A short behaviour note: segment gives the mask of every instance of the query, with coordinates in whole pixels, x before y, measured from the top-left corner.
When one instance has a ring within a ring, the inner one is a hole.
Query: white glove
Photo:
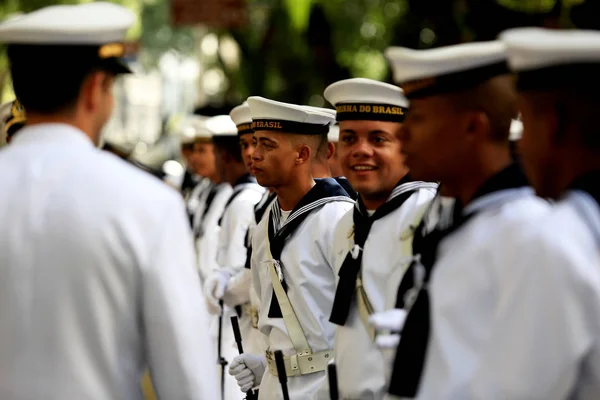
[[[250,302],[250,294],[252,279],[251,271],[249,269],[243,268],[230,278],[226,291],[223,297],[225,304],[233,308],[233,307]]]
[[[390,378],[396,354],[396,350],[401,338],[400,332],[402,331],[406,319],[407,311],[400,309],[391,309],[380,313],[372,314],[369,319],[370,323],[378,333],[376,336],[375,343],[380,350],[387,366],[386,377]]]
[[[207,308],[210,314],[216,315],[220,315],[222,311],[219,303],[224,294],[231,276],[228,272],[217,269],[212,272],[206,280],[204,287],[204,292]]]
[[[265,356],[259,356],[251,354],[242,354],[235,357],[232,361],[229,368],[229,374],[235,377],[242,392],[246,393],[251,389],[259,385],[266,370],[266,360]]]
[[[403,328],[406,319],[407,313],[405,310],[399,309],[391,309],[383,312],[372,314],[369,319],[370,324],[377,332],[382,331],[391,331],[397,333],[383,334],[378,334],[375,343],[381,349],[394,349],[398,346],[400,339],[400,334],[396,332],[401,332]]]

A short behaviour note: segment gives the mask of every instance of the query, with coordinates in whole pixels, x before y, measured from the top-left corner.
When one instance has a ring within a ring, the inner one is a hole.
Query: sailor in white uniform
[[[531,378],[530,385],[522,384],[518,393],[527,393],[528,398],[571,399],[600,399],[600,306],[599,300],[600,244],[600,142],[598,117],[600,82],[597,71],[600,64],[600,33],[596,31],[557,31],[534,28],[525,28],[506,31],[500,37],[507,47],[509,66],[516,72],[524,130],[520,145],[522,163],[538,194],[557,201],[550,216],[539,225],[538,235],[548,241],[550,250],[532,254],[536,261],[563,266],[561,273],[554,276],[568,286],[560,292],[545,293],[539,301],[549,301],[551,324],[538,327],[535,333],[546,332],[541,336],[527,336],[522,344],[532,346],[518,362],[511,378],[526,372]],[[542,337],[544,346],[537,344]]]
[[[536,371],[520,368],[532,352],[553,344],[557,337],[548,324],[555,312],[561,312],[567,304],[554,309],[557,300],[548,300],[566,288],[552,282],[559,272],[556,265],[546,265],[545,259],[538,263],[530,258],[530,246],[549,246],[548,242],[539,242],[534,234],[539,224],[549,213],[549,204],[535,196],[519,166],[512,162],[508,143],[511,121],[517,114],[516,95],[506,61],[506,52],[502,43],[495,41],[464,44],[429,50],[390,48],[386,53],[393,66],[395,80],[402,86],[410,104],[401,134],[407,163],[414,178],[441,181],[442,194],[454,198],[453,216],[448,227],[443,225],[444,219],[431,231],[426,231],[427,218],[416,230],[413,240],[413,260],[400,285],[396,306],[409,312],[404,325],[395,327],[402,332],[395,360],[389,392],[397,397],[438,400],[461,399],[555,399],[548,385],[559,385],[563,376],[555,376],[555,382],[538,381]]]
[[[189,122],[194,130],[194,151],[202,154],[202,159],[196,162],[194,158],[196,154],[191,156],[194,165],[202,165],[201,169],[210,183],[198,193],[197,203],[193,211],[192,229],[194,234],[197,259],[197,263],[202,282],[217,268],[217,253],[220,228],[219,221],[223,213],[225,205],[232,192],[232,188],[230,184],[222,179],[216,168],[213,146],[212,134],[205,124],[205,119],[190,117]]]
[[[0,25],[0,42],[7,44],[15,93],[27,111],[27,123],[7,148],[0,151],[0,169],[11,173],[0,175],[0,218],[5,228],[0,233],[0,397],[4,400],[41,399],[143,399],[139,379],[148,365],[158,397],[165,399],[215,399],[218,392],[217,375],[212,367],[215,357],[205,328],[207,320],[200,283],[194,266],[192,238],[180,194],[131,164],[96,148],[101,132],[113,109],[112,87],[116,76],[130,71],[119,59],[124,53],[123,37],[136,18],[128,9],[109,3],[92,3],[81,5],[47,7]]]
[[[222,321],[221,343],[222,355],[229,363],[237,354],[237,350],[234,346],[234,338],[230,318],[237,311],[240,318],[242,331],[249,335],[251,327],[251,318],[249,314],[242,314],[242,306],[250,301],[249,295],[251,276],[245,266],[247,252],[246,237],[248,229],[254,218],[254,206],[260,201],[264,190],[249,173],[240,151],[237,126],[228,115],[220,115],[206,120],[206,126],[212,135],[217,170],[222,180],[230,184],[233,190],[225,205],[219,224],[220,228],[217,250],[217,268],[211,272],[205,283],[205,294],[209,311],[212,315],[221,315]],[[225,395],[227,399],[242,398],[243,394],[236,385],[235,379],[227,374],[228,388]],[[220,304],[221,300],[226,305],[224,311]]]
[[[408,169],[402,161],[400,131],[408,103],[401,89],[396,86],[364,78],[356,78],[336,82],[325,90],[324,97],[337,108],[337,117],[340,127],[340,138],[337,150],[344,174],[359,194],[357,205],[342,218],[336,229],[333,247],[340,260],[335,268],[338,279],[335,298],[330,321],[337,324],[334,349],[339,381],[340,398],[361,400],[382,399],[387,391],[390,369],[374,342],[375,333],[368,320],[372,313],[394,308],[397,290],[412,253],[412,235],[411,224],[418,220],[437,191],[437,184],[413,180],[408,173]]]
[[[261,198],[254,207],[254,213],[247,231],[245,240],[246,254],[244,269],[240,271],[233,286],[239,294],[237,303],[241,308],[240,328],[245,352],[256,354],[264,353],[266,346],[265,337],[258,329],[258,311],[260,304],[260,298],[252,287],[251,265],[250,261],[251,255],[251,243],[253,231],[264,215],[267,209],[276,196],[273,191],[264,190]],[[245,101],[232,109],[229,115],[237,127],[238,137],[241,154],[248,171],[253,177],[252,164],[252,158],[255,148],[251,114],[249,104]],[[245,284],[246,289],[242,288]]]
[[[327,364],[333,356],[332,350],[334,329],[328,320],[335,287],[334,271],[335,257],[331,250],[334,227],[344,213],[351,209],[353,202],[334,179],[321,179],[315,182],[311,175],[311,162],[328,127],[335,120],[331,115],[293,105],[252,96],[247,100],[250,106],[257,145],[253,158],[253,168],[259,184],[276,189],[277,198],[253,233],[251,266],[255,288],[261,299],[259,328],[267,337],[269,347],[266,356],[245,354],[234,359],[229,372],[236,376],[243,392],[260,383],[259,399],[281,399],[282,395],[273,356],[273,351],[280,350],[284,353],[290,399],[321,399],[327,397],[327,390],[323,386]]]
[[[182,133],[186,141],[191,141],[191,150],[186,152],[188,162],[194,173],[194,177],[197,183],[187,192],[185,199],[192,230],[197,231],[198,228],[199,216],[203,209],[203,199],[206,199],[207,194],[220,179],[216,171],[213,150],[211,135],[205,125],[206,117],[195,115],[187,117],[182,127]]]

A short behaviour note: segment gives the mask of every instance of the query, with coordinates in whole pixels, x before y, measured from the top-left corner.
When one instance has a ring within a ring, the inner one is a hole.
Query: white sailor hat
[[[501,33],[500,38],[507,48],[508,63],[511,69],[517,73],[517,87],[522,90],[564,87],[587,89],[596,92],[600,86],[600,32],[584,30],[554,30],[539,28],[514,28]]]
[[[510,129],[509,140],[512,141],[517,141],[521,139],[523,131],[523,124],[520,120],[514,119],[513,119],[511,123]]]
[[[207,141],[211,140],[212,136],[211,132],[207,129],[206,124],[207,117],[199,115],[191,115],[186,117],[182,123],[179,130],[180,134],[180,138],[181,144],[191,144],[195,142]]]
[[[127,31],[135,21],[135,15],[125,7],[105,2],[94,2],[80,5],[62,5],[50,6],[0,23],[0,42],[21,50],[9,52],[10,57],[21,56],[30,62],[39,58],[50,60],[61,60],[71,66],[84,67],[99,67],[118,74],[130,72],[129,68],[118,60],[125,55],[124,37]]]
[[[327,138],[328,142],[332,142],[337,143],[339,140],[339,125],[336,123],[329,125],[329,130],[327,133]],[[337,116],[337,111],[333,109],[329,108],[318,107],[308,106],[302,106],[306,109],[327,114],[331,115],[335,119]]]
[[[501,41],[487,41],[461,44],[426,50],[416,50],[399,47],[391,47],[386,50],[385,54],[391,64],[395,82],[402,87],[407,99],[460,91],[473,87],[495,76],[510,73],[506,61],[506,49]]]
[[[263,130],[277,131],[285,133],[315,135],[328,133],[330,125],[335,122],[335,117],[330,113],[319,111],[303,106],[280,102],[256,96],[251,96],[247,101],[251,109],[252,123],[252,127],[254,131]]]
[[[238,135],[250,134],[254,133],[251,126],[252,122],[250,107],[245,100],[242,104],[235,107],[230,111],[229,115],[237,127]]]
[[[372,120],[402,122],[404,118],[405,111],[408,105],[408,101],[404,95],[404,91],[397,86],[374,80],[363,78],[354,78],[336,82],[332,84],[325,89],[324,95],[327,100],[337,108],[337,121],[352,120]]]
[[[213,138],[213,140],[218,137],[236,137],[238,134],[238,129],[236,125],[232,119],[229,115],[219,115],[207,119],[205,123],[208,130],[211,134]]]

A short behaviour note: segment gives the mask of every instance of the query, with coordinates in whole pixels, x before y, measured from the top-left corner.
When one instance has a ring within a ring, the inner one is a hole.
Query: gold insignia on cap
[[[106,44],[100,47],[98,53],[99,57],[102,59],[114,58],[118,58],[122,57],[125,53],[125,48],[124,44],[120,43],[109,43],[111,44]]]
[[[25,109],[21,103],[17,99],[13,103],[11,110],[11,114],[7,120],[5,126],[5,131],[8,131],[10,127],[18,123],[22,123],[26,122],[27,118]]]
[[[401,86],[405,93],[405,95],[409,96],[413,93],[422,89],[430,87],[436,84],[435,76],[431,78],[426,78],[404,83]]]

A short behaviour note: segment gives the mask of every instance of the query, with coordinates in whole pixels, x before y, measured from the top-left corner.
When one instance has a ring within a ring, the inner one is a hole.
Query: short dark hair
[[[76,105],[83,82],[96,68],[89,60],[87,53],[91,51],[89,46],[64,46],[18,44],[9,45],[7,51],[10,62],[10,67],[15,94],[28,112],[47,114],[67,111]],[[82,55],[79,57],[73,55]]]
[[[213,142],[214,146],[220,150],[225,152],[231,155],[236,162],[243,162],[241,151],[239,143],[239,138],[236,136],[213,136]]]

